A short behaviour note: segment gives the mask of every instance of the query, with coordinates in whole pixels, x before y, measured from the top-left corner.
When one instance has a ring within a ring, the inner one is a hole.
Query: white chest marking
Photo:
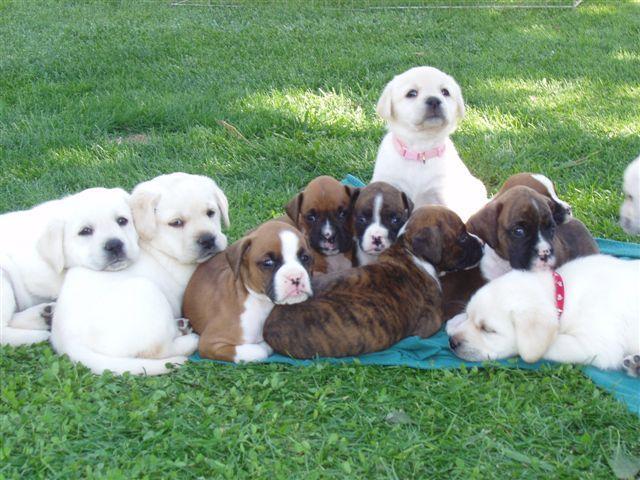
[[[441,287],[440,282],[435,268],[432,264],[421,259],[412,254],[412,258],[414,262],[419,268],[423,270],[434,279],[437,284],[440,289]]]
[[[489,245],[485,245],[483,257],[480,262],[480,269],[483,276],[486,280],[490,281],[512,270],[512,268],[509,262],[498,255]]]
[[[244,305],[244,310],[240,317],[240,323],[242,331],[242,343],[259,343],[263,341],[263,326],[266,319],[273,307],[271,300],[265,295],[249,290],[249,295],[245,301]]]

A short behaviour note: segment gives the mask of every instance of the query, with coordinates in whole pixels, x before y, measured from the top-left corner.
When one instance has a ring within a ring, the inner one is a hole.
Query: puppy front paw
[[[48,331],[49,330],[50,332],[52,323],[55,305],[55,302],[47,304],[44,304],[40,313],[41,318],[44,320]]]
[[[269,356],[269,352],[267,348],[261,344],[244,344],[236,346],[236,354],[234,358],[234,362],[236,363],[257,362],[265,360]]]
[[[188,319],[184,318],[180,318],[176,320],[178,329],[180,333],[184,336],[193,333],[193,330]]]
[[[640,377],[640,354],[633,355],[629,355],[623,359],[623,368],[629,376],[636,377]]]

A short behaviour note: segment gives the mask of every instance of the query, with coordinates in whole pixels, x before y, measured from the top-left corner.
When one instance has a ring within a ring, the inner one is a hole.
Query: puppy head
[[[360,190],[342,184],[330,176],[321,176],[311,181],[303,191],[292,199],[286,206],[287,215],[291,218],[300,231],[305,235],[313,249],[326,256],[336,255],[352,249],[353,230],[352,221],[352,208]]]
[[[402,136],[421,135],[427,134],[431,136],[447,136],[455,130],[459,121],[463,118],[465,109],[460,87],[452,77],[433,67],[422,66],[413,68],[394,77],[386,86],[377,104],[377,112],[383,119],[387,121],[391,130],[396,131]]]
[[[482,256],[482,244],[478,238],[468,233],[464,224],[455,212],[441,206],[422,206],[413,212],[401,233],[405,248],[418,258],[431,264],[439,271],[451,271],[467,269],[477,265]]]
[[[620,213],[620,223],[623,229],[628,233],[634,235],[640,235],[640,156],[625,169],[623,189],[625,194],[625,198],[621,206]]]
[[[467,225],[470,232],[480,237],[502,258],[508,261],[512,268],[523,270],[548,270],[554,268],[556,263],[553,246],[556,224],[553,217],[553,200],[538,193],[529,187],[519,185],[511,188],[495,198],[468,220]]]
[[[529,173],[524,172],[513,175],[506,180],[500,190],[496,195],[497,197],[515,186],[526,186],[534,190],[541,195],[545,196],[551,200],[550,205],[553,214],[554,220],[558,225],[566,222],[572,218],[572,209],[570,205],[558,198],[553,182],[547,177],[541,174]]]
[[[184,264],[200,263],[227,247],[227,239],[221,230],[221,220],[225,226],[229,226],[228,203],[226,196],[213,180],[204,176],[181,173],[175,173],[160,176],[136,186],[132,193],[130,201],[136,228],[142,240],[154,248]]]
[[[354,223],[355,237],[361,250],[370,255],[378,255],[395,242],[401,228],[408,219],[413,209],[413,203],[404,192],[384,182],[373,182],[362,189],[354,205]]]
[[[61,215],[50,223],[37,243],[37,252],[59,273],[65,269],[78,266],[98,270],[118,270],[126,267],[139,256],[138,237],[133,225],[132,214],[127,202],[130,194],[121,189],[92,188],[59,200]]]
[[[242,282],[248,291],[265,295],[275,304],[292,304],[304,301],[312,295],[310,276],[313,258],[306,240],[299,231],[285,223],[273,220],[265,223],[229,247],[224,253],[237,279]]]
[[[446,328],[451,348],[457,356],[470,361],[480,361],[507,358],[519,354],[526,362],[534,362],[541,359],[557,336],[559,324],[553,302],[549,301],[552,296],[545,298],[545,291],[540,282],[542,273],[512,271],[482,287],[472,298],[467,306],[466,312],[455,317],[449,321]],[[541,281],[552,282],[550,277]]]

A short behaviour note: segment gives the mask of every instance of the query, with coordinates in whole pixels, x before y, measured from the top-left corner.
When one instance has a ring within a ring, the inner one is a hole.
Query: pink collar
[[[565,292],[565,287],[563,279],[556,270],[552,271],[555,288],[555,297],[556,309],[558,314],[558,318],[560,318],[564,310]]]
[[[404,158],[410,160],[422,161],[424,164],[428,159],[442,156],[446,148],[446,144],[443,144],[432,149],[424,151],[413,151],[408,149],[407,147],[397,136],[393,135],[392,138],[393,144],[397,152]]]

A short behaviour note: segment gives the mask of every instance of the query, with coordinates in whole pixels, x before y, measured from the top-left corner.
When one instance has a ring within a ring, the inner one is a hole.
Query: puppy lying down
[[[275,351],[298,358],[311,358],[317,356],[342,357],[377,351],[387,348],[407,336],[416,335],[426,338],[438,331],[442,323],[442,296],[436,272],[466,268],[475,264],[480,260],[482,249],[480,242],[467,234],[464,224],[456,214],[444,207],[430,206],[415,210],[395,244],[380,255],[378,262],[322,277],[314,284],[314,297],[296,305],[276,306],[267,319],[264,328],[264,339]]]
[[[471,361],[493,360],[520,355],[527,363],[543,359],[566,363],[590,364],[602,369],[625,369],[632,375],[637,376],[640,366],[640,299],[637,283],[640,279],[640,261],[629,261],[603,255],[593,255],[568,262],[556,271],[561,277],[555,277],[551,271],[532,272],[512,271],[487,284],[476,293],[468,304],[466,311],[450,320],[447,325],[451,348],[458,357]]]

